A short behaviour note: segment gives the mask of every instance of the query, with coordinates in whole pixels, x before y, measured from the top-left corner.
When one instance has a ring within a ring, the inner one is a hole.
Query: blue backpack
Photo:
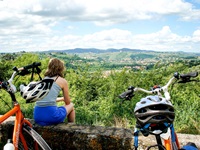
[[[197,146],[193,143],[190,142],[188,143],[184,146],[180,149],[182,150],[198,150]]]

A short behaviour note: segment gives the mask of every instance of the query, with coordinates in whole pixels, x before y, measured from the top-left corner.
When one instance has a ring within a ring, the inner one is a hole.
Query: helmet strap
[[[138,137],[140,130],[137,129],[139,128],[135,128],[134,135],[134,144],[135,150],[137,150],[138,146]]]
[[[149,130],[148,129],[151,125],[151,123],[149,123],[147,124],[141,128],[137,128],[137,126],[134,131],[134,144],[135,150],[137,150],[138,146],[138,136],[140,131],[144,136],[148,136],[149,134]],[[168,125],[170,124],[167,123],[164,123],[164,125],[168,128],[169,126],[171,130],[172,142],[176,142],[175,130],[174,129],[173,124]]]
[[[176,140],[175,132],[173,124],[170,125],[171,133],[172,142],[175,142]]]
[[[138,129],[139,128],[135,128],[134,133],[134,144],[135,150],[137,150],[138,146],[138,138],[139,132],[143,132],[141,133],[145,136],[148,136],[149,134],[148,129],[151,124],[149,124],[151,123],[147,124],[143,127]]]
[[[36,72],[38,75],[41,81],[42,79],[42,77],[40,75],[41,70],[37,67],[33,67],[32,70],[31,78],[30,81],[33,81],[33,77],[35,72],[35,68],[36,68]]]

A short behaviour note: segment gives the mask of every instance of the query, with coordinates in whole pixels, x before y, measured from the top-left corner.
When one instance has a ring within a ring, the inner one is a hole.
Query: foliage
[[[48,54],[50,55],[27,53],[19,54],[19,55],[13,60],[5,60],[1,65],[1,75],[4,73],[7,78],[12,72],[12,67],[14,66],[21,67],[38,61],[42,63],[41,68],[41,75],[43,75],[50,57],[57,57],[65,61],[67,67],[65,78],[68,80],[70,92],[70,97],[75,105],[76,113],[76,124],[82,124],[112,126],[119,125],[120,120],[128,127],[132,127],[135,125],[134,110],[135,104],[143,97],[147,95],[143,93],[136,93],[132,100],[122,102],[118,97],[118,95],[125,91],[130,86],[141,87],[149,90],[153,85],[164,85],[173,75],[173,73],[177,71],[181,73],[185,73],[193,71],[200,71],[200,65],[197,64],[193,66],[180,62],[167,63],[166,65],[162,64],[159,62],[153,66],[151,70],[143,70],[135,71],[131,69],[121,69],[123,70],[110,69],[110,71],[105,71],[104,68],[96,67],[96,70],[91,70],[91,66],[94,67],[96,65],[82,61],[75,63],[75,60],[80,60],[78,56],[71,57],[65,54]],[[200,103],[200,85],[199,87],[200,82],[193,82],[185,84],[175,84],[170,91],[172,98],[172,103],[174,104],[176,111],[175,127],[179,132],[188,133],[200,133],[199,129],[200,119],[199,109]],[[26,117],[32,118],[34,104],[25,104],[18,91],[16,95],[21,105]],[[2,114],[9,110],[4,101],[10,104],[10,99],[8,94],[1,90],[0,95],[0,114]],[[30,79],[30,75],[21,77],[14,83],[18,87],[23,82],[28,83]],[[35,80],[39,79],[36,76]],[[62,106],[62,103],[57,104]],[[127,123],[123,122],[127,120]]]
[[[140,53],[139,54],[135,54],[134,56],[133,54],[129,57],[134,60],[135,59],[142,59],[148,58],[152,58],[156,57],[152,54],[147,54],[143,53],[145,54]]]
[[[11,68],[11,64],[6,61],[3,61],[3,59],[0,63],[0,81],[6,80],[9,76],[9,73]]]
[[[119,72],[113,70],[110,75],[106,77],[103,77],[103,72],[96,71],[92,73],[87,70],[76,70],[71,77],[67,77],[70,84],[70,88],[74,102],[77,106],[76,105],[77,117],[77,123],[84,124],[104,125],[109,126],[113,126],[116,122],[116,118],[120,118],[123,120],[129,120],[129,127],[134,126],[135,122],[133,112],[136,101],[147,95],[140,93],[136,94],[132,101],[127,101],[121,104],[121,100],[118,97],[119,94],[127,89],[131,85],[142,87],[148,89],[152,86],[157,84],[164,85],[173,75],[173,73],[177,71],[181,73],[185,73],[199,70],[199,66],[193,68],[189,68],[183,64],[179,63],[175,63],[168,66],[163,66],[163,67],[148,71],[137,72],[124,70]],[[199,124],[200,116],[198,115],[200,102],[199,97],[199,91],[200,87],[198,81],[193,83],[188,83],[183,85],[179,84],[175,84],[173,89],[171,89],[172,99],[176,109],[176,115],[175,126],[177,130],[181,132],[192,133],[199,133]],[[69,72],[68,76],[72,74]]]

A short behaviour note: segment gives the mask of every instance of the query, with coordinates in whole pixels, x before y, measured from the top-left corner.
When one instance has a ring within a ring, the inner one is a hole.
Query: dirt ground
[[[187,144],[188,142],[192,142],[196,144],[196,145],[200,150],[200,135],[184,134],[177,133],[179,134],[177,134],[181,148],[182,146]],[[156,141],[155,136],[151,135],[147,137],[141,136],[139,136],[139,146],[141,143],[143,148],[144,147],[149,146],[157,143],[155,143]]]

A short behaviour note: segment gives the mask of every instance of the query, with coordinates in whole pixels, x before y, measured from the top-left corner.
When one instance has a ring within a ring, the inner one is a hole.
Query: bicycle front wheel
[[[27,125],[24,125],[22,131],[23,136],[21,137],[18,145],[18,149],[21,150],[26,150],[26,146],[24,145],[27,145],[28,150],[51,150],[51,149],[42,137],[32,128]],[[24,139],[24,140],[22,139],[23,137]]]

